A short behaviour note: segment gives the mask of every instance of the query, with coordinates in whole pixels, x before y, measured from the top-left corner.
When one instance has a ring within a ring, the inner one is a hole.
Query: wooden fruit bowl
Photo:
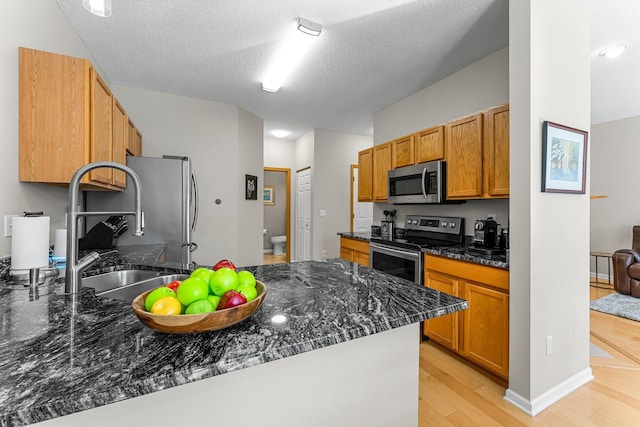
[[[266,285],[262,281],[257,281],[256,288],[258,294],[255,299],[239,306],[210,313],[184,315],[174,315],[176,316],[154,314],[146,311],[144,307],[144,301],[146,297],[152,290],[147,291],[137,296],[132,303],[132,307],[134,312],[141,322],[150,328],[165,333],[184,334],[197,333],[222,329],[237,324],[253,314],[262,303],[267,291]]]

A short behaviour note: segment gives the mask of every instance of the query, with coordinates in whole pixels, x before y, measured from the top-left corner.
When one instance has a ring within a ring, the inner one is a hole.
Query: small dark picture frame
[[[544,120],[542,132],[542,173],[541,192],[567,193],[584,194],[586,189],[587,143],[588,136],[587,132]]]
[[[257,200],[258,178],[257,176],[250,175],[246,174],[245,177],[245,200]]]

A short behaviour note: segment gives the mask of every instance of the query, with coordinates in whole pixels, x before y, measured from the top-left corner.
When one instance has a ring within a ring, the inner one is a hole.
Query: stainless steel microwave
[[[446,163],[443,161],[433,161],[425,163],[398,168],[388,171],[388,202],[394,204],[441,204],[446,203]]]

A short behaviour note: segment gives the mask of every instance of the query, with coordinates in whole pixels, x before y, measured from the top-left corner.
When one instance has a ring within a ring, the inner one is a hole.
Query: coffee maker
[[[383,212],[385,216],[381,223],[381,238],[388,240],[392,240],[394,237],[395,222],[396,210],[389,211],[385,210]]]
[[[490,255],[503,253],[506,251],[498,243],[498,224],[493,218],[488,218],[483,220],[476,220],[474,226],[474,234],[472,244],[469,248],[470,250]]]

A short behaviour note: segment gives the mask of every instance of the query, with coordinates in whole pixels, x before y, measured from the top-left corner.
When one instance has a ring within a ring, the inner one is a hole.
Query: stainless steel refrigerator
[[[141,204],[144,215],[144,236],[136,237],[126,230],[116,241],[116,246],[148,244],[166,244],[164,262],[173,262],[185,265],[191,264],[193,251],[197,249],[197,244],[191,240],[197,223],[198,203],[197,183],[190,159],[186,157],[166,155],[160,158],[153,157],[127,156],[127,165],[137,173],[141,184]],[[127,179],[127,187],[123,192],[87,191],[85,201],[87,211],[111,212],[124,210],[129,212],[134,207],[134,194],[132,181]],[[87,221],[87,230],[105,218],[88,216]]]

